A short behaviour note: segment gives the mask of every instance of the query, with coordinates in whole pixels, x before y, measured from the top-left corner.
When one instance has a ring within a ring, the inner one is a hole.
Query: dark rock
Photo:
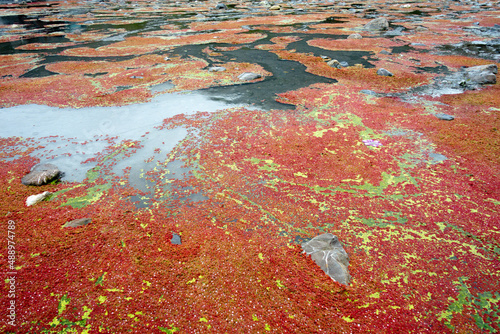
[[[34,166],[31,170],[29,174],[25,175],[21,180],[22,184],[27,185],[39,186],[50,182],[56,179],[60,176],[60,172],[56,165],[51,164],[48,163],[44,164],[38,164]]]
[[[307,242],[302,244],[302,249],[307,255],[311,255],[311,258],[320,266],[322,270],[334,280],[342,284],[348,285],[351,278],[348,268],[349,264],[349,257],[337,237],[330,233],[325,233],[314,238]]]
[[[389,24],[386,18],[381,17],[373,20],[372,20],[366,24],[363,28],[363,30],[374,31],[383,31],[388,29],[389,28]]]
[[[63,227],[77,227],[86,225],[90,223],[91,222],[91,218],[79,218],[81,219],[76,219],[68,222],[63,225]]]
[[[172,237],[170,241],[171,241],[172,244],[178,245],[182,244],[180,235],[176,234],[177,233],[172,233]]]
[[[247,72],[240,74],[238,77],[239,80],[244,81],[250,81],[261,78],[262,76],[259,74],[258,74],[251,72]]]
[[[442,113],[439,113],[435,115],[438,119],[443,120],[449,121],[454,120],[454,117],[453,116]]]
[[[221,3],[220,3],[216,5],[215,9],[218,10],[227,10],[228,8],[225,4]]]
[[[383,68],[381,68],[377,70],[377,74],[381,76],[393,76],[393,74],[387,70]]]

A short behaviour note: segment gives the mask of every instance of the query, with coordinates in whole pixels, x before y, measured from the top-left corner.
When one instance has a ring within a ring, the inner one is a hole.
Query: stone
[[[225,67],[217,66],[213,66],[215,67],[211,67],[207,70],[210,72],[221,72],[226,71],[226,68]]]
[[[259,74],[258,74],[251,72],[247,72],[240,74],[238,77],[239,80],[244,81],[250,81],[261,78],[262,76]]]
[[[466,79],[476,84],[482,85],[487,84],[496,84],[496,75],[498,71],[498,68],[496,64],[490,64],[488,65],[483,65],[471,67],[463,69],[466,74]]]
[[[362,37],[359,33],[355,33],[350,35],[346,38],[349,39],[362,39]]]
[[[443,120],[449,121],[454,120],[454,117],[453,116],[442,113],[439,113],[435,115],[438,119]]]
[[[341,66],[339,61],[335,59],[328,61],[327,64],[328,66],[336,68],[340,68],[343,66]]]
[[[63,225],[63,227],[75,227],[84,226],[90,223],[93,220],[90,218],[79,218],[81,219],[76,219],[68,222]]]
[[[382,50],[381,52],[380,50],[380,54],[387,55],[391,55],[391,52],[390,52],[386,50]]]
[[[60,176],[60,172],[57,166],[49,163],[44,164],[38,164],[32,167],[31,171],[21,179],[22,184],[26,185],[39,186],[43,185],[52,181]]]
[[[349,257],[338,239],[338,237],[330,233],[325,233],[314,238],[307,242],[302,244],[303,252],[310,256],[322,270],[335,281],[345,285],[349,284],[351,277],[348,269],[349,263]]]
[[[366,24],[363,28],[363,30],[374,31],[383,31],[388,29],[389,28],[389,24],[386,18],[381,17],[373,20],[372,20]]]
[[[172,237],[170,241],[171,243],[175,245],[179,245],[182,244],[180,235],[176,234],[177,233],[172,233]]]
[[[218,10],[227,10],[228,8],[225,4],[221,3],[220,3],[216,5],[215,9]]]
[[[423,26],[417,26],[415,29],[416,32],[421,32],[428,31],[429,29]]]
[[[281,10],[281,6],[277,5],[272,5],[274,6],[269,7],[269,10]]]
[[[31,206],[36,204],[42,201],[50,196],[51,192],[47,191],[44,192],[39,194],[29,196],[26,201],[26,206]]]
[[[381,68],[377,70],[377,74],[381,76],[393,76],[393,74],[387,70],[383,68]]]

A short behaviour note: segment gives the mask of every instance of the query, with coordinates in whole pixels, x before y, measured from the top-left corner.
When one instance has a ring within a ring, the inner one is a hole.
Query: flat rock
[[[383,68],[381,68],[377,70],[377,74],[381,76],[393,76],[393,74],[389,71]]]
[[[347,285],[349,284],[351,277],[348,269],[349,263],[349,257],[337,237],[330,233],[325,233],[314,238],[307,242],[302,244],[303,251],[313,259],[318,266],[320,266],[322,270],[334,280],[342,284]]]
[[[57,178],[60,174],[58,167],[49,163],[44,164],[38,164],[33,167],[30,172],[21,179],[22,184],[26,185],[39,186],[46,184]]]
[[[374,31],[383,31],[388,29],[389,28],[389,24],[386,18],[381,17],[372,20],[365,25],[363,26],[363,30]]]
[[[453,116],[442,113],[439,113],[435,115],[438,119],[443,120],[449,121],[454,120],[454,117]]]
[[[238,77],[239,80],[244,81],[251,81],[262,77],[261,75],[256,73],[250,72],[247,72],[240,74]]]
[[[213,66],[208,69],[209,72],[221,72],[226,71],[226,68],[225,67],[217,66]]]
[[[63,225],[63,227],[77,227],[86,225],[90,223],[92,219],[90,218],[79,218],[81,219],[76,219],[68,222]]]

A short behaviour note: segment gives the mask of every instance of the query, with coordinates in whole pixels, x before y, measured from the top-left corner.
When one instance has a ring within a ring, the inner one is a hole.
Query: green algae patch
[[[108,190],[113,186],[109,183],[106,184],[98,185],[91,187],[87,189],[86,195],[80,197],[72,198],[68,199],[65,203],[61,204],[61,206],[70,206],[74,208],[82,208],[99,200],[104,194]]]

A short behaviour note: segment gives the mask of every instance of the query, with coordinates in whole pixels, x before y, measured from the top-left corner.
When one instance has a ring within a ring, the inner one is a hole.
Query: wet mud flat
[[[499,2],[451,1],[447,2],[209,1],[62,1],[20,2],[0,1],[0,164],[1,212],[5,226],[15,227],[15,234],[4,231],[0,264],[9,271],[0,308],[16,307],[8,322],[1,323],[2,332],[163,333],[245,332],[306,333],[499,332],[500,295],[500,160],[498,63],[500,59],[500,6]],[[323,233],[333,233],[348,254],[350,278],[348,286],[332,280],[301,248],[301,244]],[[25,186],[21,181],[38,162],[58,165],[59,178],[40,186]],[[27,197],[43,193],[43,200],[27,206]]]

